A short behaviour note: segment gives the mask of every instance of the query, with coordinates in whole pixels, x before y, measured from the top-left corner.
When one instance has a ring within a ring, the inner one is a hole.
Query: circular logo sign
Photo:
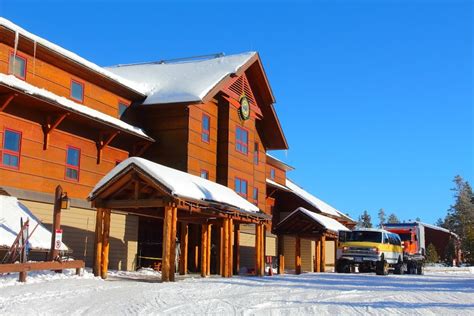
[[[239,114],[241,119],[244,120],[248,120],[250,117],[250,107],[249,102],[246,96],[242,96],[240,99],[240,103]]]

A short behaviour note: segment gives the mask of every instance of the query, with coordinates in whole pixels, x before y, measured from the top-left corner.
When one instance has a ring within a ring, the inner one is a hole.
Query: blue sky
[[[148,61],[221,52],[229,54],[252,50],[259,51],[277,100],[276,108],[290,145],[290,151],[273,153],[297,168],[288,175],[303,187],[334,206],[356,218],[365,209],[375,218],[380,207],[406,220],[418,217],[430,223],[443,216],[453,201],[451,190],[453,177],[458,173],[472,183],[474,179],[473,44],[473,6],[471,1],[382,0],[243,2],[224,1],[194,2],[111,2],[76,1],[69,5],[45,1],[29,2],[0,0],[0,14],[23,27],[100,65]]]

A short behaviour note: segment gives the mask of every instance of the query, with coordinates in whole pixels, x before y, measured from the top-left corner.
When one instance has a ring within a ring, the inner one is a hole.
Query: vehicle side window
[[[385,232],[383,235],[383,243],[385,244],[389,244],[389,239],[387,234]]]

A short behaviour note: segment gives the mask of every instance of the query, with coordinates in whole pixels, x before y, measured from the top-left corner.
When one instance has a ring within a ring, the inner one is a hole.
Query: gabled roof
[[[191,102],[203,102],[210,91],[222,81],[226,78],[238,72],[243,66],[256,57],[257,52],[247,52],[239,54],[201,60],[190,60],[178,62],[145,63],[141,64],[121,65],[105,68],[115,74],[137,83],[145,88],[147,97],[142,104],[161,104]]]
[[[10,21],[0,16],[0,28],[2,27],[15,33],[16,41],[21,37],[25,38],[33,42],[35,47],[34,50],[39,52],[43,47],[57,54],[71,62],[81,66],[117,84],[122,88],[134,92],[142,97],[145,95],[143,87],[135,83],[121,77],[89,61],[84,58],[45,39],[31,33]]]
[[[33,232],[29,241],[31,249],[45,250],[49,250],[51,246],[51,233],[30,210],[15,197],[0,195],[0,247],[4,247],[7,248],[11,246],[15,240],[20,230],[20,218],[25,222],[29,218],[29,230],[30,234]],[[60,250],[69,250],[63,242]],[[35,230],[35,228],[38,223],[38,226]]]
[[[273,156],[267,153],[266,152],[267,159],[267,163],[274,165],[286,171],[290,171],[294,170],[294,167],[293,167]]]
[[[49,102],[83,116],[100,121],[105,124],[119,129],[135,135],[153,142],[153,139],[145,134],[142,129],[131,125],[121,120],[68,99],[57,95],[49,91],[34,86],[24,81],[19,79],[12,75],[0,74],[0,85],[6,86],[26,94],[38,97]]]
[[[142,158],[133,157],[125,160],[113,169],[99,181],[89,195],[89,199],[92,200],[115,178],[130,167],[138,168],[149,177],[167,189],[172,196],[185,200],[209,202],[214,202],[225,206],[226,205],[236,208],[244,212],[256,214],[260,212],[259,208],[242,197],[230,188],[191,174],[161,165]]]
[[[318,226],[322,227],[324,231],[327,230],[336,233],[340,231],[349,231],[349,229],[335,219],[327,217],[323,215],[312,212],[302,207],[299,207],[291,213],[276,225],[275,230],[282,232],[292,232],[304,235],[310,235],[315,227],[311,225],[305,225],[307,231],[301,231],[301,228],[295,227],[295,225],[300,225],[303,219],[312,221]]]

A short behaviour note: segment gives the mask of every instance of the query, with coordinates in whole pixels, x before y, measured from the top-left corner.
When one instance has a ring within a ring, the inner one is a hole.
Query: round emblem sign
[[[240,104],[239,113],[242,120],[248,120],[250,117],[250,106],[247,97],[243,96],[240,99]]]

